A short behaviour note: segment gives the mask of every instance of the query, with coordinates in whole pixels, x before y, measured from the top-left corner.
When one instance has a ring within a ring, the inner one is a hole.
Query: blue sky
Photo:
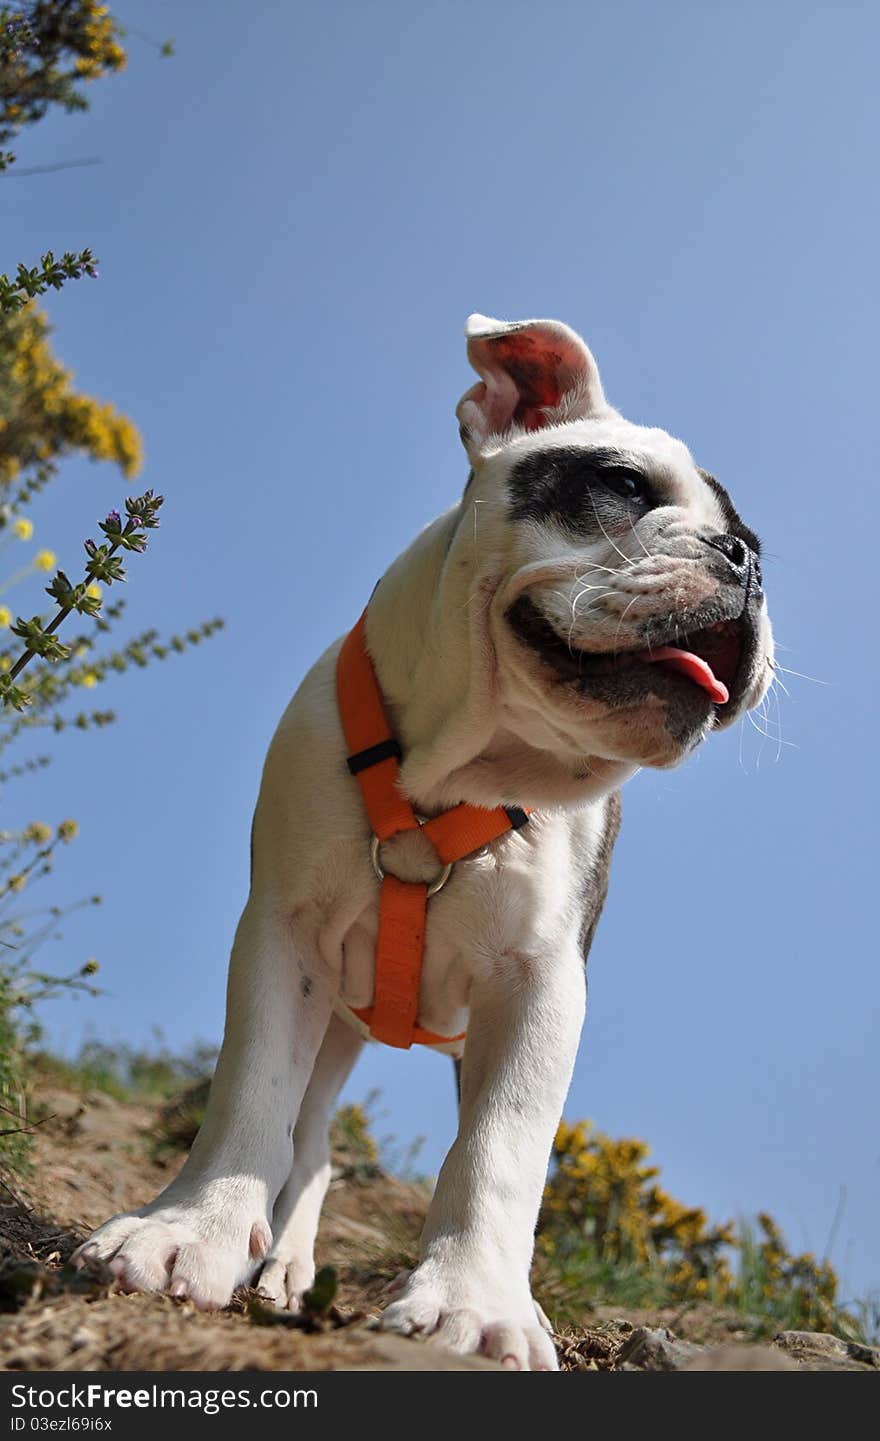
[[[248,829],[267,742],[290,695],[314,657],[356,618],[376,578],[421,526],[455,499],[467,473],[452,411],[471,381],[461,331],[466,313],[558,316],[583,332],[598,359],[608,397],[630,417],[677,432],[728,487],[769,552],[765,572],[782,664],[825,683],[791,677],[769,740],[747,725],[715,739],[682,772],[641,774],[628,788],[608,907],[590,960],[590,1008],[566,1115],[649,1140],[670,1191],[722,1218],[769,1208],[794,1246],[823,1251],[845,1188],[832,1254],[849,1294],[879,1287],[877,1069],[875,582],[870,550],[879,520],[870,436],[876,404],[878,206],[876,61],[880,14],[873,4],[544,3],[499,3],[401,4],[125,3],[115,7],[124,23],[178,46],[172,61],[132,35],[128,72],[93,87],[89,115],[48,119],[17,144],[22,166],[99,155],[98,166],[0,181],[1,266],[88,243],[101,258],[101,280],[71,284],[49,303],[57,350],[85,388],[129,412],[145,434],[148,483],[168,497],[149,556],[130,565],[128,628],[172,629],[220,613],[228,628],[195,654],[89,694],[121,717],[108,733],[61,736],[52,772],[6,790],[4,822],[76,816],[82,832],[54,879],[53,900],[102,891],[104,908],[71,920],[48,965],[99,957],[106,997],[47,1006],[44,1018],[54,1043],[73,1049],[86,1034],[145,1042],[157,1026],[171,1045],[220,1036],[228,948],[247,887]],[[405,1143],[424,1133],[421,1165],[434,1171],[454,1131],[452,1084],[445,1059],[371,1048],[347,1088],[351,1099],[382,1088],[380,1129]],[[126,490],[113,469],[75,462],[34,506],[35,538],[73,566],[80,541]]]

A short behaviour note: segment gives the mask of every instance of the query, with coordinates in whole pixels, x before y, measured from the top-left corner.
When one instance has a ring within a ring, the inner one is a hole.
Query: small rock
[[[828,1333],[815,1333],[803,1331],[785,1331],[774,1337],[773,1345],[798,1362],[799,1369],[818,1370],[869,1370],[880,1369],[880,1349],[844,1339]]]
[[[615,1369],[628,1369],[650,1371],[669,1371],[680,1370],[695,1357],[703,1352],[705,1348],[677,1337],[666,1328],[637,1327],[625,1341],[615,1360]]]
[[[71,1350],[75,1351],[88,1347],[99,1345],[99,1337],[94,1331],[90,1330],[85,1326],[81,1324],[73,1334],[70,1341]]]

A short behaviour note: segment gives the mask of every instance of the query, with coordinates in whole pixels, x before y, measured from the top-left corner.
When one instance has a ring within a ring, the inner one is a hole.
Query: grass
[[[195,1045],[185,1054],[174,1053],[163,1045],[151,1049],[132,1047],[124,1043],[111,1045],[96,1041],[89,1041],[83,1044],[75,1059],[69,1060],[44,1051],[37,1051],[30,1058],[28,1067],[32,1088],[48,1085],[59,1085],[75,1090],[102,1092],[121,1102],[168,1099],[178,1096],[183,1089],[211,1076],[216,1056],[216,1048],[205,1045]]]
[[[561,1328],[583,1326],[587,1317],[599,1307],[684,1314],[698,1307],[715,1311],[748,1340],[769,1340],[783,1330],[811,1330],[829,1332],[845,1340],[880,1345],[880,1294],[843,1304],[806,1292],[803,1284],[785,1275],[770,1261],[753,1224],[739,1221],[730,1255],[734,1280],[732,1287],[713,1284],[711,1277],[701,1294],[684,1295],[671,1283],[669,1268],[654,1256],[647,1262],[604,1257],[591,1241],[546,1253],[538,1243],[532,1279],[535,1296]]]

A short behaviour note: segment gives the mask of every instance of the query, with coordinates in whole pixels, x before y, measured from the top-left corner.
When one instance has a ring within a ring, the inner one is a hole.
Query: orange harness
[[[425,934],[427,898],[443,888],[455,862],[472,854],[510,830],[522,827],[529,819],[525,811],[514,807],[499,807],[492,810],[461,804],[428,821],[418,817],[399,787],[400,746],[391,733],[374,669],[365,644],[365,612],[343,643],[337,662],[337,693],[340,715],[349,751],[347,766],[358,782],[373,833],[372,861],[381,883],[373,1006],[352,1010],[369,1028],[373,1038],[399,1048],[409,1048],[414,1043],[433,1045],[462,1041],[465,1033],[451,1038],[437,1035],[416,1025]],[[430,838],[444,867],[432,884],[404,882],[381,871],[379,845],[399,833],[420,829]]]

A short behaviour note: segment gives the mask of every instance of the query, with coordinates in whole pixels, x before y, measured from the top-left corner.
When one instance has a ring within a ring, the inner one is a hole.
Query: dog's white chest
[[[580,926],[596,848],[604,827],[604,801],[572,815],[534,816],[526,830],[503,837],[474,856],[457,863],[445,888],[428,901],[426,937],[421,972],[418,1024],[439,1035],[453,1037],[466,1030],[471,991],[476,984],[515,985],[522,965],[548,965]],[[349,1007],[364,1008],[373,1003],[378,910],[378,890],[344,936],[342,946],[341,1013],[350,1017]],[[390,868],[399,860],[401,879],[429,879],[431,862],[402,849],[399,855],[382,861]]]

